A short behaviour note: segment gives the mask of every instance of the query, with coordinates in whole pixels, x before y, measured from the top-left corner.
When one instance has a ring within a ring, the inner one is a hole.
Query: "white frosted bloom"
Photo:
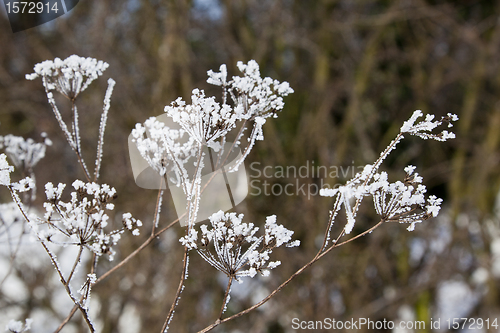
[[[213,142],[226,135],[229,131],[233,129],[238,118],[229,105],[216,102],[214,97],[205,97],[204,90],[194,89],[191,96],[192,104],[187,104],[179,98],[169,106],[165,106],[165,112],[177,123],[192,137],[199,143],[204,144]]]
[[[210,217],[210,227],[206,225],[200,225],[200,236],[192,230],[189,236],[181,237],[181,243],[191,249],[196,249],[203,259],[220,271],[237,279],[245,276],[253,277],[258,273],[268,276],[269,270],[278,266],[281,262],[269,262],[270,256],[274,248],[284,245],[289,247],[298,246],[300,242],[290,240],[293,232],[280,225],[276,225],[276,215],[266,217],[265,232],[263,236],[256,236],[259,228],[250,223],[243,222],[243,214],[229,213],[219,211]]]
[[[31,329],[31,325],[33,321],[33,320],[29,318],[27,319],[26,319],[24,324],[20,321],[18,321],[11,319],[7,325],[6,326],[6,331],[8,331],[14,333],[20,333],[29,331]]]
[[[412,165],[408,165],[408,166],[404,168],[404,170],[408,175],[412,175],[414,171],[416,168],[416,167]]]
[[[10,173],[14,171],[14,167],[10,165],[9,164],[6,159],[8,157],[3,153],[1,154],[0,155],[0,185],[9,186],[11,185],[10,174]]]
[[[44,85],[48,91],[55,89],[70,99],[74,99],[83,91],[109,67],[108,63],[92,58],[86,58],[75,55],[72,55],[63,60],[57,58],[39,63],[34,66],[34,73],[26,75],[26,79],[33,80],[42,76]]]
[[[107,253],[112,260],[114,253],[112,248],[121,238],[121,234],[127,230],[137,237],[142,222],[132,217],[131,213],[124,213],[122,217],[123,228],[106,231],[110,218],[107,212],[114,209],[113,200],[116,194],[116,190],[107,184],[85,183],[77,179],[72,185],[75,191],[70,193],[70,201],[61,201],[66,184],[60,184],[56,187],[50,182],[45,185],[45,191],[48,201],[44,203],[45,212],[44,218],[40,220],[41,224],[45,224],[48,230],[42,230],[38,228],[32,228],[40,240],[52,241],[52,236],[57,234],[57,244],[65,245],[69,244],[78,245],[83,245],[99,256]]]
[[[36,143],[32,138],[25,139],[22,137],[11,135],[10,134],[5,136],[0,136],[0,148],[4,148],[6,153],[17,168],[21,168],[30,171],[45,155],[46,147],[52,143],[47,138],[42,142]]]
[[[35,183],[34,179],[30,177],[26,177],[26,178],[20,180],[20,181],[13,183],[11,183],[12,188],[17,191],[20,192],[25,192],[31,190],[35,188]]]
[[[458,121],[458,116],[454,114],[449,113],[447,117],[444,117],[440,120],[433,121],[435,116],[430,114],[426,115],[425,120],[416,123],[417,119],[423,115],[422,110],[416,110],[407,122],[406,120],[403,125],[400,129],[400,133],[406,133],[417,136],[421,137],[423,139],[432,139],[438,141],[444,141],[455,138],[455,134],[451,132],[444,130],[437,134],[431,133],[435,128],[441,125],[446,121],[450,126],[453,121]]]

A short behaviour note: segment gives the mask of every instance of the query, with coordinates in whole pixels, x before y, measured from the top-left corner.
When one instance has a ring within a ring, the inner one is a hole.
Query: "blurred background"
[[[333,200],[298,191],[293,195],[265,195],[263,184],[304,184],[306,190],[345,182],[355,168],[373,162],[399,131],[400,126],[417,109],[440,116],[455,112],[461,119],[453,129],[458,138],[441,144],[408,136],[382,167],[397,179],[404,177],[403,167],[415,164],[430,192],[445,199],[441,215],[416,226],[415,232],[408,232],[405,225],[386,224],[368,235],[335,250],[303,273],[261,309],[218,327],[215,332],[294,332],[291,319],[309,320],[365,318],[372,320],[423,320],[426,328],[404,332],[431,332],[428,322],[441,319],[441,332],[446,331],[446,319],[458,317],[493,319],[500,317],[500,167],[500,5],[499,1],[351,0],[192,0],[83,0],[69,13],[47,24],[13,34],[3,8],[0,13],[0,135],[13,134],[40,140],[42,131],[54,142],[35,169],[39,191],[36,204],[42,204],[44,182],[71,182],[84,177],[51,112],[40,80],[28,81],[23,78],[41,61],[75,54],[109,62],[110,68],[78,100],[81,117],[82,142],[87,163],[92,164],[107,78],[116,79],[105,140],[101,181],[117,188],[116,212],[128,211],[146,223],[141,237],[122,239],[115,262],[132,252],[149,234],[157,193],[135,186],[128,153],[127,138],[135,124],[162,113],[164,107],[180,96],[189,101],[192,89],[199,88],[220,98],[220,91],[206,83],[206,71],[227,63],[230,75],[239,75],[235,62],[256,59],[263,75],[289,82],[295,93],[285,98],[285,107],[277,119],[270,118],[264,126],[265,141],[258,143],[245,163],[256,188],[236,210],[257,225],[263,225],[267,215],[276,214],[279,222],[294,231],[302,246],[275,252],[275,259],[283,262],[268,278],[257,278],[235,287],[226,314],[233,314],[260,300],[315,255],[321,243]],[[182,248],[177,241],[184,229],[175,226],[93,290],[94,317],[102,332],[159,332],[169,310],[181,271]],[[11,319],[34,318],[32,332],[53,332],[72,307],[54,274],[48,258],[42,254],[11,263],[5,253],[1,270],[10,272],[0,291],[0,330]],[[192,255],[189,278],[171,327],[171,332],[195,332],[214,322],[217,317],[227,281],[197,255]],[[256,170],[306,166],[311,171],[313,165],[348,170],[347,174],[267,177]],[[359,233],[379,221],[366,200],[353,233]],[[159,226],[165,226],[177,217],[167,190]],[[62,332],[87,332],[78,312]],[[102,259],[98,271],[102,273],[115,264]],[[491,326],[474,332],[498,332],[500,326]],[[68,106],[61,99],[60,112],[69,117]],[[344,222],[340,216],[333,231],[338,233]],[[1,190],[2,203],[10,201],[8,192]]]

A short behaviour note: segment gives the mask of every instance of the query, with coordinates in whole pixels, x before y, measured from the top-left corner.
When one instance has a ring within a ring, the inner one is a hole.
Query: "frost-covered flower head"
[[[163,122],[154,117],[150,117],[144,124],[136,124],[135,130],[132,130],[132,140],[136,145],[141,155],[156,172],[161,176],[167,175],[175,184],[179,184],[182,178],[185,177],[185,164],[199,153],[199,148],[194,137],[188,135],[184,129],[175,129],[168,126]]]
[[[398,181],[391,183],[388,182],[388,176],[386,172],[377,173],[374,177],[374,182],[366,189],[373,197],[374,206],[377,213],[383,221],[390,222],[409,223],[408,231],[414,230],[416,223],[419,223],[431,217],[437,216],[439,211],[442,200],[432,195],[426,199],[425,194],[427,191],[426,186],[422,184],[422,177],[418,173],[414,173],[415,166],[409,166],[405,168],[406,174],[404,182]]]
[[[188,161],[194,157],[194,161],[200,161],[204,151],[202,146],[208,146],[218,153],[218,160],[223,165],[231,153],[241,145],[245,130],[249,124],[254,126],[247,139],[248,144],[242,155],[229,171],[236,171],[239,166],[249,154],[256,140],[263,140],[263,134],[262,127],[268,117],[283,109],[283,97],[293,92],[286,81],[282,83],[267,77],[261,78],[258,64],[252,59],[247,65],[239,61],[237,65],[244,75],[242,77],[234,76],[231,80],[227,81],[227,69],[225,65],[221,65],[219,74],[208,70],[208,83],[221,86],[223,90],[223,98],[222,103],[218,102],[215,97],[206,97],[204,90],[196,89],[192,90],[191,104],[179,98],[164,108],[165,113],[172,121],[175,126],[168,125],[152,117],[143,124],[137,124],[132,133],[133,140],[136,144],[141,155],[153,169],[163,176],[172,171],[177,185],[181,183],[188,184],[199,183],[196,174],[189,174],[190,168],[186,167]],[[223,151],[228,135],[236,128],[241,125],[231,146],[232,151]],[[226,97],[231,95],[231,101]],[[200,171],[198,167],[194,170]]]
[[[106,253],[110,255],[110,260],[112,260],[114,253],[112,246],[116,245],[125,229],[130,231],[134,236],[139,234],[138,227],[142,226],[142,222],[132,217],[130,213],[123,214],[122,218],[123,228],[105,232],[109,219],[107,212],[115,209],[112,201],[116,195],[116,190],[105,184],[87,183],[77,180],[72,185],[75,191],[70,194],[71,198],[67,203],[61,199],[66,185],[59,183],[57,188],[50,182],[45,185],[45,191],[48,201],[44,203],[45,214],[41,224],[48,228],[42,229],[39,225],[31,223],[32,228],[37,234],[40,239],[61,244],[83,245],[99,256]]]
[[[105,62],[91,58],[86,58],[75,55],[72,55],[63,60],[56,58],[53,60],[47,60],[37,64],[34,67],[34,73],[26,75],[26,79],[31,80],[42,77],[44,85],[47,91],[56,90],[68,98],[73,100],[83,91],[108,68],[109,65]]]
[[[251,60],[246,64],[240,61],[236,63],[238,68],[244,75],[242,76],[233,76],[231,81],[227,81],[227,69],[225,65],[221,65],[219,74],[211,70],[207,73],[209,77],[207,82],[214,85],[222,86],[229,93],[235,104],[235,112],[240,119],[248,119],[258,117],[267,117],[271,115],[276,115],[276,111],[282,110],[284,105],[283,97],[294,92],[287,82],[280,82],[269,77],[262,78],[258,64],[255,60]]]
[[[11,185],[10,173],[14,171],[14,167],[10,165],[7,161],[7,156],[3,153],[1,154],[0,155],[0,185],[9,186]]]
[[[198,142],[204,144],[212,145],[215,141],[224,136],[232,129],[233,129],[238,118],[229,105],[225,104],[222,105],[215,101],[215,97],[205,97],[204,90],[194,89],[191,96],[192,104],[186,104],[180,97],[170,105],[165,107],[165,112],[177,123],[192,137]]]
[[[452,128],[452,122],[459,120],[457,116],[451,113],[436,122],[433,115],[427,115],[423,121],[417,122],[417,119],[423,115],[422,111],[416,110],[408,121],[404,122],[397,136],[381,154],[375,163],[366,165],[363,171],[359,173],[345,185],[334,189],[320,189],[320,196],[336,197],[334,207],[331,212],[329,228],[333,225],[333,221],[343,206],[346,213],[347,222],[343,230],[343,234],[348,234],[353,230],[356,220],[356,215],[362,200],[368,196],[372,196],[376,211],[382,222],[394,222],[409,223],[408,231],[414,230],[415,224],[423,221],[438,214],[442,200],[434,196],[424,197],[427,190],[422,183],[422,177],[414,172],[415,167],[410,165],[405,168],[406,175],[403,181],[389,182],[387,173],[378,171],[382,163],[392,151],[396,149],[397,144],[408,134],[420,137],[424,139],[431,139],[439,141],[445,141],[455,137],[454,133],[444,130],[436,134],[432,132],[439,126],[446,124]],[[325,244],[329,241],[329,230]]]
[[[254,277],[258,272],[265,276],[269,275],[269,270],[280,265],[280,261],[269,262],[270,255],[274,249],[283,245],[290,247],[298,246],[300,242],[291,240],[293,232],[276,223],[276,215],[267,217],[263,236],[257,236],[260,227],[255,227],[253,223],[243,223],[243,214],[227,213],[220,211],[210,216],[210,226],[202,224],[198,230],[191,228],[188,235],[181,238],[180,242],[191,250],[195,249],[208,263],[228,276],[238,279],[245,276]]]
[[[29,331],[31,329],[31,325],[33,321],[33,320],[29,318],[27,319],[26,319],[24,324],[20,321],[18,321],[11,319],[7,325],[6,326],[6,331],[14,333],[21,333]]]
[[[35,142],[32,138],[25,139],[22,137],[12,135],[0,136],[0,149],[4,148],[7,154],[13,163],[15,167],[30,170],[45,156],[46,146],[50,146],[52,144],[51,140],[47,138],[44,132],[41,136],[45,138],[44,142]]]

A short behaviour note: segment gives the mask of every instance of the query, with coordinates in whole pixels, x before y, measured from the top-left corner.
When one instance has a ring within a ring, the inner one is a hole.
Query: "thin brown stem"
[[[70,272],[70,274],[67,280],[67,282],[68,284],[71,280],[76,270],[76,268],[78,265],[78,264],[80,261],[83,250],[83,246],[81,244],[79,247],[79,251],[76,258],[72,268]]]
[[[166,333],[168,330],[168,326],[170,323],[173,317],[175,310],[176,306],[177,307],[180,296],[184,288],[184,282],[185,282],[188,265],[188,250],[187,246],[185,246],[184,251],[183,263],[183,267],[180,280],[179,283],[174,300],[172,304],[166,319],[162,328],[162,332]],[[188,232],[189,228],[186,228],[186,233]]]
[[[229,278],[229,279],[226,290],[224,296],[221,308],[218,319],[222,319],[223,314],[227,305],[228,300],[227,299],[229,295],[233,280],[233,276],[231,275]]]
[[[78,307],[76,304],[72,309],[68,315],[64,320],[58,327],[54,332],[55,333],[59,333],[63,328],[71,319],[76,312],[78,308]]]

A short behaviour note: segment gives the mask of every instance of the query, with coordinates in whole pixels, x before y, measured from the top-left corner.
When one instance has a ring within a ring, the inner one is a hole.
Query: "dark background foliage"
[[[355,167],[373,162],[416,108],[440,116],[453,112],[461,117],[454,129],[458,138],[443,144],[408,137],[382,167],[401,178],[404,165],[416,165],[431,193],[445,198],[443,217],[426,221],[409,234],[403,225],[386,224],[373,233],[334,251],[299,277],[262,309],[217,328],[218,333],[238,328],[242,332],[289,332],[292,317],[308,320],[364,318],[396,320],[403,305],[413,310],[417,320],[428,320],[437,312],[436,293],[442,281],[457,280],[467,282],[474,289],[472,274],[480,267],[491,273],[470,316],[488,319],[500,315],[499,277],[491,272],[495,257],[490,245],[496,238],[491,228],[499,231],[495,203],[499,187],[500,102],[500,3],[496,1],[352,0],[240,0],[152,0],[102,1],[82,0],[69,14],[42,26],[13,34],[5,15],[0,16],[0,133],[37,138],[46,131],[54,143],[37,167],[39,190],[46,181],[70,183],[83,175],[52,114],[40,82],[23,79],[39,61],[76,54],[101,59],[111,64],[104,77],[92,84],[79,101],[84,154],[89,162],[94,157],[98,123],[108,76],[116,80],[106,136],[101,180],[118,188],[117,208],[134,214],[150,225],[154,211],[156,192],[137,188],[132,177],[126,138],[136,123],[162,113],[163,107],[181,95],[186,101],[195,86],[215,95],[220,92],[206,83],[206,71],[227,63],[230,74],[237,74],[236,61],[257,60],[263,75],[289,82],[295,93],[286,98],[284,111],[264,125],[265,141],[258,143],[245,165],[260,161],[260,166],[320,166]],[[105,332],[118,332],[118,320],[126,308],[133,305],[142,322],[142,332],[158,332],[166,316],[180,275],[182,250],[177,241],[183,230],[177,228],[161,237],[127,265],[95,288],[94,295],[101,303],[98,318]],[[236,209],[245,213],[248,220],[260,224],[272,213],[302,241],[301,248],[278,251],[275,256],[284,263],[269,277],[244,286],[254,289],[245,297],[232,297],[227,313],[234,313],[257,301],[314,256],[322,239],[332,200],[316,196],[299,195],[251,195]],[[197,257],[192,256],[191,272],[171,329],[175,332],[194,332],[215,321],[226,284],[214,269]],[[311,176],[299,179],[266,179],[272,184],[294,182],[308,186],[346,182],[344,177],[323,179]],[[33,294],[21,305],[27,317],[35,307],[43,307],[60,317],[52,303]],[[362,231],[378,221],[366,204],[354,233]],[[168,191],[160,223],[165,226],[176,217]],[[40,271],[35,279],[25,279],[31,291],[48,283],[45,273]],[[141,244],[138,238],[123,241],[117,260]],[[425,252],[415,260],[410,247],[416,240],[424,242]],[[13,305],[0,295],[0,308]],[[85,332],[79,325],[77,312],[73,329]],[[102,270],[111,263],[102,262]]]

